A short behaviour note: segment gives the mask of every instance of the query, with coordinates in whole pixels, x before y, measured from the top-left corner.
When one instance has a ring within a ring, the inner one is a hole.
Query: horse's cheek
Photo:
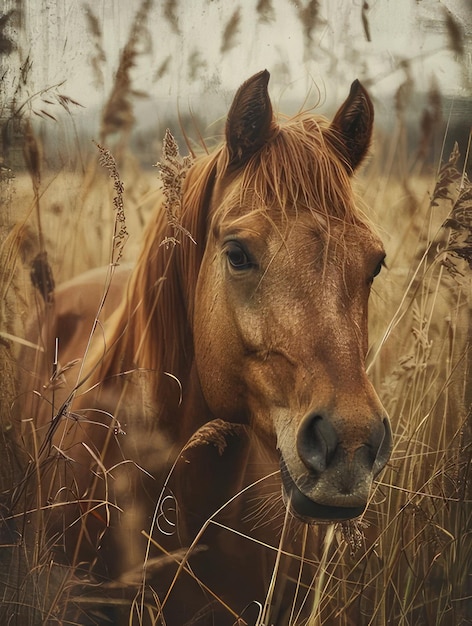
[[[218,281],[214,281],[211,291],[204,283],[199,290],[201,295],[197,300],[194,321],[194,334],[195,356],[199,378],[205,399],[211,411],[215,417],[232,421],[245,421],[245,408],[242,404],[242,400],[245,396],[243,384],[241,378],[241,360],[240,349],[231,319],[232,315],[228,310],[225,295],[218,288]]]

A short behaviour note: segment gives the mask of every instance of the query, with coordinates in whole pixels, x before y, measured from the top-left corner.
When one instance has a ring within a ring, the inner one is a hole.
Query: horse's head
[[[215,417],[249,423],[267,441],[273,441],[279,452],[284,495],[290,499],[292,511],[303,520],[347,519],[360,515],[366,506],[373,479],[387,463],[392,445],[388,417],[366,375],[367,311],[370,288],[386,256],[381,243],[355,206],[349,178],[367,152],[372,132],[373,110],[369,96],[357,80],[331,124],[302,115],[279,127],[275,122],[267,90],[269,74],[263,71],[246,82],[238,91],[226,122],[226,146],[220,151],[211,198],[206,246],[200,269],[194,304],[194,339],[197,368],[205,399]]]

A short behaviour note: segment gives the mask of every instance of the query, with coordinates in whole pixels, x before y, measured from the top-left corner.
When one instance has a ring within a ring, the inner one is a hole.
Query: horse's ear
[[[229,157],[229,167],[238,167],[242,165],[254,154],[260,149],[270,136],[273,124],[273,116],[272,107],[268,92],[269,72],[265,70],[253,76],[241,85],[236,94],[227,117],[226,128],[226,140]]]
[[[337,112],[330,126],[330,134],[348,167],[349,171],[354,171],[360,164],[366,155],[369,148],[372,135],[374,115],[374,110],[372,102],[367,92],[357,79],[352,83],[349,95]]]

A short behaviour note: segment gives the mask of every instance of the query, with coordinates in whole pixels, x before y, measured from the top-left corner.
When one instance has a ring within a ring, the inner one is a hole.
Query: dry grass
[[[377,281],[373,301],[371,328],[373,342],[369,370],[395,427],[395,445],[391,462],[379,481],[364,521],[369,523],[364,547],[358,548],[359,537],[350,546],[329,528],[320,531],[324,544],[314,585],[314,604],[309,624],[350,624],[353,619],[362,624],[467,624],[469,600],[468,564],[472,558],[470,530],[472,521],[470,464],[470,416],[467,411],[470,400],[470,357],[468,332],[470,316],[469,228],[470,224],[470,185],[457,167],[457,154],[453,154],[436,176],[408,179],[408,194],[402,181],[371,170],[366,172],[364,196],[370,205],[389,209],[373,218],[380,222],[388,252],[388,267],[383,279]],[[68,600],[84,610],[97,602],[103,607],[103,592],[77,598],[77,581],[72,571],[58,573],[47,565],[47,540],[44,536],[33,555],[20,545],[15,550],[17,562],[14,599],[24,606],[33,603],[36,611],[26,612],[32,624],[36,613],[51,621]],[[152,609],[147,598],[145,605],[155,624],[159,623],[159,600]],[[203,430],[188,445],[203,445],[208,439]],[[181,573],[186,569],[188,554],[169,556],[181,563]],[[270,623],[267,607],[260,615],[259,626]],[[113,212],[108,208],[110,223],[107,229],[113,234]],[[57,217],[52,210],[42,209],[53,222]],[[114,193],[127,194],[115,181]],[[46,245],[53,249],[49,236],[45,236]],[[46,234],[48,228],[46,219],[42,225]]]
[[[359,526],[322,527],[318,530],[322,549],[318,555],[304,555],[316,563],[309,622],[299,622],[294,608],[290,624],[347,626],[353,623],[365,625],[464,626],[471,622],[472,503],[471,448],[471,258],[472,190],[454,151],[434,174],[424,165],[434,128],[439,124],[436,93],[432,92],[411,174],[393,166],[405,160],[401,110],[412,86],[408,79],[397,97],[399,126],[390,145],[378,141],[375,158],[358,184],[386,245],[388,269],[376,280],[372,303],[369,373],[393,422],[394,449],[391,461],[377,483],[365,520],[364,541]],[[142,576],[131,572],[121,580],[96,589],[94,581],[78,578],[78,570],[54,565],[51,556],[57,549],[41,531],[44,509],[32,510],[39,530],[28,544],[22,514],[13,515],[9,507],[12,483],[21,504],[22,488],[22,452],[13,444],[12,409],[19,400],[14,379],[17,338],[23,338],[25,317],[36,305],[36,292],[45,303],[52,300],[55,285],[88,268],[107,263],[113,264],[136,257],[139,237],[151,211],[156,192],[155,175],[141,171],[126,144],[133,127],[132,90],[129,73],[137,56],[150,3],[143,2],[120,62],[116,84],[103,113],[102,140],[115,130],[122,132],[119,154],[123,167],[119,174],[111,154],[101,147],[102,160],[108,172],[98,168],[95,157],[83,171],[48,172],[32,124],[25,122],[23,131],[27,171],[1,176],[2,205],[8,208],[2,219],[0,341],[1,478],[0,579],[2,583],[0,621],[22,624],[60,623],[70,604],[77,608],[78,622],[92,609],[98,617],[108,604],[125,602],[114,593],[120,584],[131,592],[129,623],[138,624],[145,613],[150,623],[161,624],[161,609],[166,597],[151,596],[141,588]],[[213,424],[195,433],[186,449],[210,444],[224,451],[228,428]],[[318,2],[295,3],[308,41],[318,18]],[[165,554],[165,558],[179,563],[178,575],[189,575],[188,556],[208,526],[219,523],[216,513],[209,518],[190,550]],[[226,24],[221,51],[232,49],[241,23],[237,8]],[[270,625],[270,603],[278,580],[276,568],[265,602],[251,625]],[[95,72],[99,72],[104,61],[99,44],[100,26],[89,8],[90,27],[96,38]],[[451,17],[447,24],[455,52],[463,54],[462,31]],[[164,16],[178,30],[175,2],[165,2]],[[271,20],[271,2],[258,2],[259,19]],[[178,232],[178,206],[169,198],[169,217]],[[186,166],[170,145],[177,177]],[[30,466],[42,472],[38,449],[33,447]],[[285,524],[278,545],[266,547],[283,556]],[[167,560],[147,561],[147,571],[158,571]],[[130,241],[123,247],[127,234],[122,218],[125,201]],[[368,14],[363,6],[365,35],[369,38]],[[8,52],[14,45],[5,37],[1,46]],[[33,443],[37,443],[33,423],[29,424]],[[158,506],[168,494],[163,490]],[[167,59],[158,71],[165,72]]]

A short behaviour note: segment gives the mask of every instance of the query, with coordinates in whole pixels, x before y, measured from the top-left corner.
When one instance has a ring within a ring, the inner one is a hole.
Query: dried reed
[[[220,47],[220,53],[223,55],[230,51],[235,46],[237,42],[236,38],[240,30],[241,18],[241,12],[240,7],[236,8],[226,24],[223,32],[222,39]]]
[[[152,0],[142,0],[131,27],[129,38],[122,51],[112,90],[103,111],[100,138],[100,143],[105,144],[107,136],[116,132],[121,133],[123,143],[128,140],[135,120],[132,101],[136,97],[144,95],[132,88],[131,71],[135,65],[137,56],[141,53],[140,46],[143,40],[149,40],[146,23],[146,19],[153,4]]]
[[[162,188],[165,198],[164,207],[166,211],[168,224],[173,229],[173,235],[165,238],[161,245],[179,244],[179,234],[183,234],[188,237],[195,243],[190,233],[181,225],[180,220],[182,208],[182,185],[188,170],[191,165],[193,160],[190,155],[183,157],[180,156],[177,143],[169,130],[167,128],[163,142],[162,157],[162,161],[157,163],[162,183]]]
[[[271,0],[258,0],[256,8],[256,12],[260,21],[267,24],[271,22],[275,19],[275,13],[273,5]]]

